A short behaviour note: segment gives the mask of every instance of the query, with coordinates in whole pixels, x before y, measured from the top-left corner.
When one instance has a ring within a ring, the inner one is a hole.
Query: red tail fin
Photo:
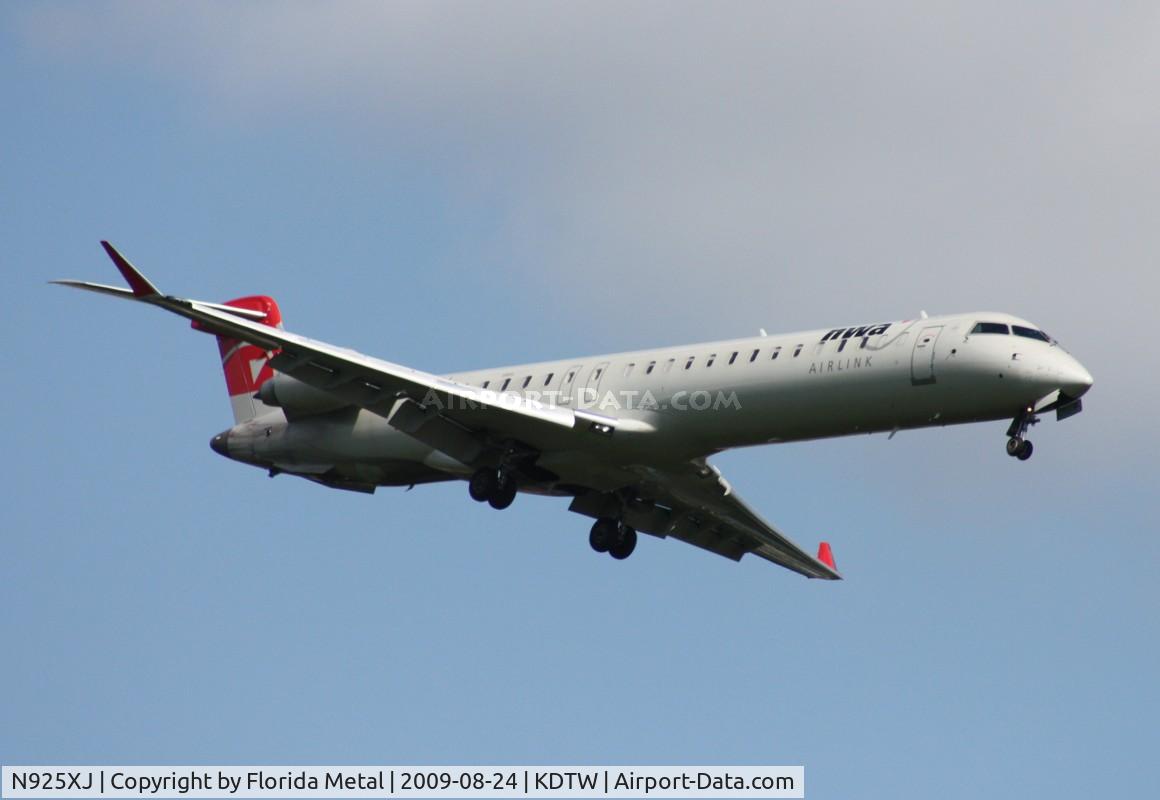
[[[267,410],[266,406],[254,397],[258,388],[274,374],[268,362],[275,352],[268,352],[254,345],[231,338],[216,336],[227,386],[236,423],[248,420]],[[259,311],[266,315],[261,323],[275,327],[282,328],[282,319],[280,310],[275,300],[267,296],[249,296],[228,301],[225,305]]]

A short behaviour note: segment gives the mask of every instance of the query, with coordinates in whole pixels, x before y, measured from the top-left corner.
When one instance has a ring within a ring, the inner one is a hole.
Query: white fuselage
[[[1011,418],[1058,392],[1076,399],[1091,385],[1091,374],[1055,342],[1011,333],[971,333],[980,321],[1035,330],[1030,323],[1006,314],[985,312],[732,340],[457,373],[447,377],[491,391],[515,393],[550,404],[584,408],[619,422],[613,435],[591,437],[580,450],[561,433],[561,450],[546,449],[538,464],[558,477],[529,491],[568,493],[568,486],[609,480],[606,470],[589,469],[587,465],[696,458],[733,447]],[[353,407],[289,420],[279,408],[235,427],[229,434],[230,457],[278,470],[306,475],[329,473],[365,485],[400,485],[466,477],[470,468],[394,429],[379,415]]]

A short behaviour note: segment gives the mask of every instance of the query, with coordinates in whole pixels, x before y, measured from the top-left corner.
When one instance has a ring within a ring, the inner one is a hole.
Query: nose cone
[[[1060,389],[1062,393],[1073,398],[1078,398],[1088,391],[1093,384],[1093,378],[1089,371],[1075,359],[1069,357],[1068,362],[1061,367],[1060,372],[1061,378]]]
[[[211,449],[216,453],[223,456],[229,457],[228,443],[229,431],[225,431],[216,435],[211,439],[210,444]]]

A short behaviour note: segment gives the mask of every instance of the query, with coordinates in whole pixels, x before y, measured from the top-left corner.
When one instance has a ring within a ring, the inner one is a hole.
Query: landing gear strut
[[[1032,442],[1024,438],[1029,427],[1038,423],[1039,419],[1035,415],[1032,408],[1028,407],[1023,410],[1013,420],[1007,432],[1009,438],[1006,445],[1006,451],[1009,456],[1015,457],[1022,461],[1029,459],[1033,452]]]
[[[614,559],[621,560],[626,559],[634,551],[637,540],[636,531],[631,527],[614,519],[602,518],[596,521],[592,527],[589,538],[589,542],[594,551],[601,553],[608,552]]]
[[[515,478],[508,471],[485,467],[476,471],[469,480],[469,495],[478,502],[487,502],[497,510],[504,509],[511,505],[515,498],[518,488]]]

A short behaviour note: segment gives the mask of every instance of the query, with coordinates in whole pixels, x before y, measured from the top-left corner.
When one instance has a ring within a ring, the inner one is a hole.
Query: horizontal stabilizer
[[[128,289],[84,281],[63,279],[49,281],[50,284],[61,285],[129,299],[136,299],[134,293]]]

